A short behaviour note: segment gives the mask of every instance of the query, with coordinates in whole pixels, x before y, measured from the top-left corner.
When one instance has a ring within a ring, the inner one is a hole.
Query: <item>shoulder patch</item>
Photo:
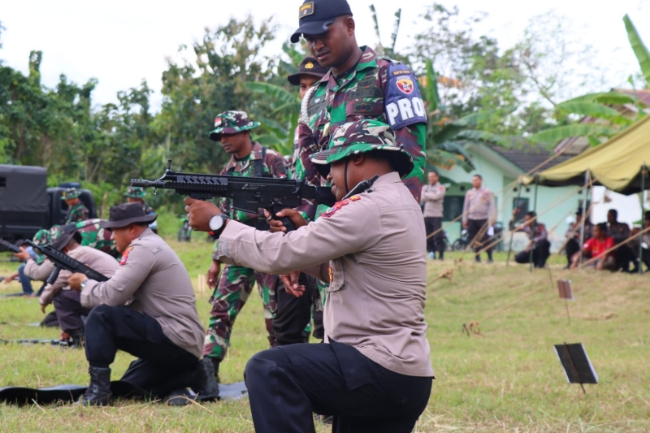
[[[332,216],[340,209],[344,206],[352,202],[356,201],[361,200],[361,197],[357,195],[353,195],[355,196],[352,196],[347,199],[342,200],[336,203],[330,208],[321,215],[321,217],[328,218]]]
[[[130,252],[133,248],[133,246],[131,246],[127,248],[122,255],[122,257],[119,263],[119,265],[123,265],[127,263],[128,257],[130,253]]]
[[[386,87],[385,104],[386,116],[389,124],[393,130],[400,129],[407,126],[419,123],[426,123],[426,112],[416,77],[406,66],[400,63],[391,63],[388,68],[388,74]]]

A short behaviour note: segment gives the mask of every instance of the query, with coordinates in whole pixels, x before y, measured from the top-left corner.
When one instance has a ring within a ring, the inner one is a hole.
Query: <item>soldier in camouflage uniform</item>
[[[426,139],[426,113],[416,77],[405,65],[390,59],[378,56],[370,47],[358,47],[354,32],[355,26],[350,7],[346,0],[310,0],[304,2],[299,11],[299,27],[291,37],[291,42],[297,43],[302,35],[306,40],[311,53],[328,72],[303,98],[299,122],[298,144],[294,162],[294,178],[305,179],[312,185],[326,185],[326,179],[320,176],[309,156],[328,148],[331,137],[342,124],[367,119],[376,119],[389,125],[394,132],[398,146],[402,147],[413,158],[414,168],[402,180],[419,203],[424,176]],[[300,208],[305,218],[314,219],[324,210],[324,206],[317,209],[310,202]],[[321,298],[325,303],[326,285],[320,283]]]
[[[74,231],[78,242],[82,246],[88,246],[99,250],[116,258],[120,255],[115,248],[113,239],[111,239],[112,235],[111,231],[105,229],[100,226],[100,222],[105,221],[101,219],[90,219],[78,222],[73,224],[72,227],[66,226],[62,227],[63,230]]]
[[[271,346],[275,345],[272,328],[272,320],[275,310],[275,295],[274,291],[278,276],[257,272],[249,268],[226,265],[219,279],[220,262],[214,260],[207,275],[208,285],[216,288],[211,299],[212,307],[204,348],[203,355],[212,359],[217,377],[219,364],[225,357],[234,323],[239,312],[243,307],[251,292],[255,280],[263,302],[265,322]],[[211,140],[220,142],[226,152],[231,155],[231,160],[220,174],[247,177],[286,177],[286,169],[284,158],[278,153],[252,141],[250,137],[250,130],[258,126],[258,122],[250,121],[247,114],[241,111],[226,111],[215,118],[215,128],[210,135]],[[266,220],[262,214],[252,214],[233,209],[228,200],[221,200],[220,207],[223,213],[229,214],[232,219],[248,225],[260,228],[268,227]]]
[[[69,207],[67,212],[65,224],[69,224],[74,223],[88,219],[89,215],[89,210],[84,205],[79,198],[81,191],[75,188],[69,188],[62,192],[61,199],[65,201]]]
[[[146,193],[144,189],[140,187],[129,186],[124,196],[127,197],[127,202],[134,202],[141,203],[143,207],[145,214],[150,215],[155,213],[154,209],[145,202],[144,199]],[[157,234],[157,221],[155,221],[149,225],[149,228]]]

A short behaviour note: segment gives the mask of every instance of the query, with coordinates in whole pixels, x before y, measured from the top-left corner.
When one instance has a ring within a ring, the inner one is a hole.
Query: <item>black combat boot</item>
[[[219,395],[219,386],[215,378],[214,364],[211,358],[205,357],[199,362],[193,378],[191,387],[201,401],[210,401],[218,399]]]
[[[74,332],[70,334],[70,339],[69,346],[76,348],[83,348],[84,344],[84,332],[82,331],[80,332]]]
[[[214,377],[217,383],[220,383],[219,372],[219,366],[221,361],[217,358],[211,357],[207,357],[212,363],[213,367]]]
[[[103,406],[111,404],[112,395],[110,385],[110,368],[89,367],[90,383],[84,394],[79,400],[79,404],[86,406]]]

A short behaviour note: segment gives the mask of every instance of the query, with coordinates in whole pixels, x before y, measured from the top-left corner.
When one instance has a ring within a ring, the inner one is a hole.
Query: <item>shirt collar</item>
[[[225,172],[236,167],[238,163],[242,163],[243,161],[243,166],[246,167],[250,161],[258,160],[262,159],[263,148],[258,142],[254,141],[253,146],[251,152],[248,157],[244,160],[237,161],[234,155],[231,155],[230,159],[227,165],[224,169]]]
[[[377,67],[377,53],[369,47],[365,46],[361,47],[362,52],[362,56],[353,72],[343,79],[341,83],[338,83],[334,75],[330,69],[321,80],[321,82],[326,83],[328,90],[334,91],[339,88],[344,86],[355,78],[357,73],[364,70]]]

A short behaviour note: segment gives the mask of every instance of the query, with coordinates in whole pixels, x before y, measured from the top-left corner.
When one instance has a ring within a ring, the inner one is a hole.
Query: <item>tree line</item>
[[[41,82],[40,68],[45,52],[31,51],[27,75],[0,62],[0,163],[45,166],[52,186],[64,181],[81,181],[104,205],[117,203],[131,178],[158,178],[169,157],[177,170],[218,173],[229,158],[218,145],[207,138],[216,114],[229,109],[243,109],[262,124],[253,137],[286,155],[290,154],[299,105],[297,91],[288,84],[286,76],[295,72],[306,51],[304,46],[283,45],[282,51],[269,56],[265,47],[277,38],[277,28],[271,17],[256,25],[251,16],[209,29],[190,47],[180,46],[181,60],[168,60],[161,77],[163,101],[158,112],[151,108],[152,89],[145,80],[138,86],[118,92],[117,103],[93,105],[96,78],[78,85],[61,73],[58,84],[50,89]],[[518,42],[504,48],[494,37],[473,34],[472,28],[486,17],[462,15],[458,9],[432,4],[420,17],[424,30],[411,38],[408,50],[395,51],[402,11],[397,11],[389,47],[379,44],[380,27],[376,25],[376,35],[356,35],[360,43],[374,47],[379,53],[408,63],[418,74],[429,113],[428,160],[436,165],[460,164],[468,169],[472,166],[463,149],[466,142],[479,141],[501,146],[515,146],[526,140],[552,145],[569,134],[592,136],[595,144],[630,122],[612,111],[612,104],[621,100],[579,67],[593,52],[566,39],[562,29],[567,19],[550,13],[533,19]],[[650,56],[628,18],[625,29],[644,73],[631,76],[630,81],[646,88],[650,82]],[[601,115],[606,121],[599,131],[574,130],[581,115]],[[178,200],[164,194],[150,198],[155,206]],[[638,103],[634,96],[627,95],[626,103]],[[567,95],[567,85],[571,85],[574,93]],[[561,102],[567,96],[581,96],[567,101]],[[370,11],[377,22],[374,6]]]

